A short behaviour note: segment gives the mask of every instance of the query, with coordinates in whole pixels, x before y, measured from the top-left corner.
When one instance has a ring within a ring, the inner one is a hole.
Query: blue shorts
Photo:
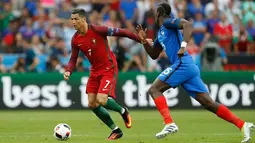
[[[180,85],[189,93],[189,95],[195,98],[197,92],[198,93],[202,93],[209,92],[202,80],[200,76],[200,71],[198,67],[193,63],[186,63],[184,62],[182,63],[178,61],[179,62],[177,62],[163,71],[158,77],[162,82],[166,83],[172,87],[174,88]]]

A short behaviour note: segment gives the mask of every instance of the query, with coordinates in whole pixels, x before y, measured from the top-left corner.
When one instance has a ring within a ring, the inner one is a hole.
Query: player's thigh
[[[117,71],[114,69],[113,69],[109,71],[108,72],[103,74],[103,76],[100,81],[100,85],[98,90],[98,94],[105,94],[114,98],[116,97],[115,94],[115,90],[117,79]],[[100,98],[99,95],[98,98]]]
[[[92,93],[97,94],[98,92],[98,91],[100,84],[100,79],[92,74],[91,74],[88,80],[86,88],[86,93],[89,94],[87,93]]]
[[[168,89],[172,87],[168,84],[166,83],[165,83],[158,78],[156,78],[155,81],[154,81],[149,89],[149,93],[152,92],[154,91],[152,90],[156,90],[162,92],[162,93]]]
[[[97,99],[97,94],[95,93],[88,93],[88,105],[90,108],[94,108],[98,106]]]
[[[97,99],[96,99],[98,104],[103,105],[105,105],[108,99],[108,94],[102,93],[98,93],[97,95]]]
[[[208,89],[207,88],[204,83],[200,77],[201,76],[195,76],[188,80],[182,85],[184,89],[188,92],[189,95],[195,99],[197,94],[200,93],[209,93]]]

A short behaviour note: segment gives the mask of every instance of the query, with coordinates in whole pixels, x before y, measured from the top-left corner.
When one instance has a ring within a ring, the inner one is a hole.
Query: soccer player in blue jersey
[[[243,132],[244,136],[243,142],[249,142],[251,138],[251,129],[255,126],[251,123],[245,122],[232,113],[227,107],[214,101],[210,98],[208,90],[200,77],[200,72],[198,67],[193,61],[191,57],[186,50],[186,47],[192,33],[192,24],[187,20],[178,18],[174,18],[171,12],[171,7],[167,4],[163,3],[158,6],[156,16],[156,20],[158,28],[157,38],[153,42],[151,39],[147,39],[146,30],[143,30],[142,25],[137,25],[136,30],[141,39],[145,49],[152,59],[157,59],[160,53],[164,50],[166,53],[172,65],[163,71],[157,78],[149,89],[148,91],[153,99],[158,110],[161,114],[164,119],[165,126],[162,131],[156,134],[157,139],[163,138],[167,135],[178,131],[178,127],[173,121],[169,111],[165,97],[163,96],[163,92],[170,88],[174,88],[180,85],[187,91],[189,95],[195,99],[206,109],[214,113],[219,117],[233,124],[239,128]],[[183,38],[180,30],[180,29],[183,29]]]

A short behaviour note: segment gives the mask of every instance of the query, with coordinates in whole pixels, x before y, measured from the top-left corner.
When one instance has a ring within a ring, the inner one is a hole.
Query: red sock
[[[218,109],[217,113],[216,113],[218,117],[219,117],[235,125],[241,130],[241,129],[243,126],[245,122],[244,121],[240,119],[235,115],[225,106],[221,104]]]
[[[173,121],[170,115],[170,111],[169,111],[165,97],[163,95],[161,96],[160,96],[154,100],[155,103],[158,110],[163,117],[164,119],[165,124],[168,124],[173,122]]]

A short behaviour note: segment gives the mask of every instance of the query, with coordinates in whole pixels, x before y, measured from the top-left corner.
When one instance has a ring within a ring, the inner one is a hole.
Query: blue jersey
[[[178,55],[179,54],[177,54],[181,46],[181,43],[183,39],[182,35],[179,29],[180,18],[169,18],[165,20],[163,24],[158,31],[156,40],[154,42],[154,47],[159,47],[159,45],[161,46],[166,53],[169,59],[171,64],[173,64],[179,60]],[[182,61],[191,62],[193,62],[192,57],[189,55],[187,51],[184,54],[183,58],[182,56]]]
[[[178,52],[181,46],[182,39],[183,41],[182,35],[179,29],[180,19],[178,18],[176,19],[172,17],[165,20],[163,24],[160,28],[157,35],[157,39],[154,42],[154,46],[155,48],[162,47],[163,49],[166,53],[172,65],[164,70],[158,77],[162,82],[166,83],[172,87],[176,87],[180,85],[182,85],[185,90],[189,93],[189,95],[195,98],[197,93],[203,93],[208,92],[208,90],[200,77],[200,73],[199,69],[195,64],[193,61],[192,57],[189,55],[187,51],[185,51],[184,56],[180,59],[178,56]]]

